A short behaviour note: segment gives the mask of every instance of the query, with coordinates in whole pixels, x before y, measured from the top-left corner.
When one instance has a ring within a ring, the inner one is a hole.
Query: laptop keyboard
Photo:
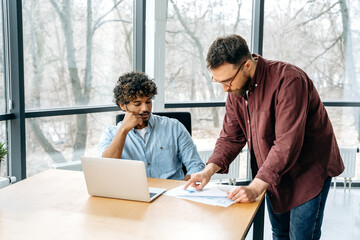
[[[158,193],[154,193],[150,192],[149,195],[150,193],[150,199]]]

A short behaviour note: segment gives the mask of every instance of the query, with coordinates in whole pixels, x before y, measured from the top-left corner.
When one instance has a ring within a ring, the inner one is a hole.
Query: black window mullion
[[[25,117],[24,94],[24,76],[23,53],[22,19],[22,0],[3,0],[4,28],[4,64],[5,68],[4,73],[7,84],[8,97],[7,101],[8,105],[8,112],[14,118],[9,121],[8,128],[9,163],[8,165],[9,175],[15,176],[19,180],[26,178],[26,164]]]
[[[251,42],[251,49],[252,53],[256,53],[257,54],[262,55],[263,45],[263,36],[264,16],[264,1],[266,0],[253,0],[252,11],[252,21]]]
[[[145,72],[145,30],[146,8],[146,0],[134,0],[133,29],[134,27],[133,34],[133,43],[134,41],[133,56],[134,56],[133,65],[135,70],[141,72]]]

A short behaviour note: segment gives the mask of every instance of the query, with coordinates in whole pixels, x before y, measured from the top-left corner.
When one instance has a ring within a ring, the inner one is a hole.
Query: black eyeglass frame
[[[242,67],[247,61],[246,59],[239,67],[237,71],[233,77],[231,79],[223,81],[219,81],[215,79],[214,78],[212,75],[211,82],[220,84],[229,86],[230,88],[231,86],[231,84],[236,77]]]

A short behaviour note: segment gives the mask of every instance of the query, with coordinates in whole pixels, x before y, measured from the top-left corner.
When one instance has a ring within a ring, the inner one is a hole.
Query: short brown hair
[[[226,62],[231,64],[238,65],[246,59],[252,59],[251,54],[245,39],[240,36],[235,34],[233,34],[223,37],[219,37],[213,42],[208,51],[207,58],[206,57],[207,64],[208,69],[214,69]]]

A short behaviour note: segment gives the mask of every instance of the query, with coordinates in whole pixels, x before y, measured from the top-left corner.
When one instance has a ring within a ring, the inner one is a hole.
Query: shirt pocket
[[[166,172],[176,169],[177,161],[177,151],[176,146],[172,144],[167,144],[169,145],[158,145],[154,147],[153,151],[154,155],[153,160],[154,167]]]
[[[263,162],[264,161],[265,161],[269,152],[271,148],[274,144],[275,138],[275,124],[274,115],[272,115],[270,110],[264,110],[266,111],[262,111],[259,113],[258,126],[259,148],[261,149],[260,154]]]
[[[275,134],[275,120],[273,115],[272,115],[270,110],[264,110],[266,111],[262,111],[259,113],[258,126],[258,136],[261,138],[272,138]]]

